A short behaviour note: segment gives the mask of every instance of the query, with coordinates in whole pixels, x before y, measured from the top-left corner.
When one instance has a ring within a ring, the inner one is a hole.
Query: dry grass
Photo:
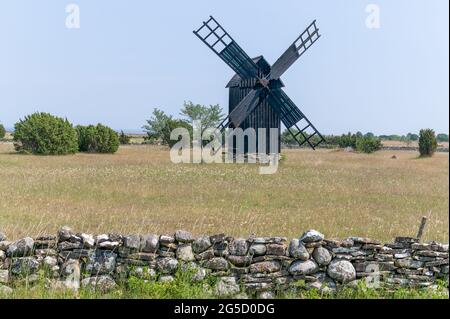
[[[107,232],[133,233],[170,232],[180,228],[190,230],[197,234],[223,232],[233,235],[283,235],[297,238],[305,229],[316,228],[329,237],[343,238],[350,235],[375,237],[387,241],[398,235],[415,235],[421,216],[431,214],[425,235],[426,239],[448,242],[449,232],[449,153],[440,153],[429,159],[418,159],[415,152],[395,152],[398,159],[390,159],[394,152],[380,152],[370,155],[333,151],[285,150],[286,158],[275,175],[258,175],[256,165],[219,164],[215,165],[171,164],[167,149],[147,146],[122,146],[116,155],[81,154],[59,157],[45,157],[14,154],[11,143],[0,143],[0,229],[11,238],[55,232],[61,225],[69,225],[77,230],[96,233]]]

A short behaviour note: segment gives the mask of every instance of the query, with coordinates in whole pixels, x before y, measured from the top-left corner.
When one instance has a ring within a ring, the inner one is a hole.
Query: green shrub
[[[0,139],[4,138],[6,134],[6,131],[3,125],[0,123]]]
[[[449,138],[448,134],[442,133],[441,134],[437,134],[436,138],[438,142],[448,142],[449,140]]]
[[[74,153],[78,150],[77,139],[77,134],[71,123],[66,119],[59,118],[47,113],[34,113],[17,122],[14,127],[14,146],[17,151],[22,152],[45,155],[60,155]]]
[[[377,138],[373,136],[367,135],[356,139],[356,150],[360,152],[368,153],[372,153],[381,149],[382,145],[380,139]]]
[[[119,140],[120,144],[125,145],[130,143],[130,138],[131,140],[130,136],[126,135],[122,130],[119,136]]]
[[[342,135],[338,140],[338,144],[340,148],[353,147],[351,148],[356,149],[356,143],[358,138],[359,137],[355,134],[348,133],[347,135]]]
[[[419,138],[419,148],[420,156],[424,157],[425,156],[432,156],[436,150],[437,148],[437,142],[434,130],[430,129],[423,129],[420,131]]]
[[[118,150],[119,146],[119,136],[115,131],[108,127],[101,124],[97,124],[97,126],[90,125],[88,126],[84,126],[78,125],[76,129],[78,137],[78,147],[79,151],[83,152],[104,153],[114,153]]]

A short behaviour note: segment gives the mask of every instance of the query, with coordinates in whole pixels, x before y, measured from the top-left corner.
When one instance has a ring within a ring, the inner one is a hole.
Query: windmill
[[[259,128],[266,128],[267,136],[270,128],[278,128],[279,133],[281,132],[281,121],[300,147],[307,143],[313,150],[325,139],[309,120],[292,101],[282,89],[284,85],[280,78],[296,60],[306,52],[320,37],[319,31],[314,20],[289,47],[272,66],[261,56],[251,59],[218,22],[211,15],[194,34],[224,61],[236,74],[227,85],[229,89],[229,114],[220,124],[218,128],[222,133],[226,128],[254,128],[257,132]],[[280,145],[280,133],[278,135],[278,145]],[[271,146],[266,143],[267,151]]]

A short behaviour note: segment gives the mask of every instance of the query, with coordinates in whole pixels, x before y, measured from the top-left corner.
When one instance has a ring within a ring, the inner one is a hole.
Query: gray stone
[[[103,242],[110,241],[111,241],[109,235],[107,234],[101,234],[96,236],[96,243],[99,244]]]
[[[327,271],[328,275],[333,279],[342,283],[346,283],[352,281],[356,279],[356,271],[354,267],[351,262],[344,260],[333,260],[329,265]]]
[[[217,257],[210,259],[205,262],[204,267],[215,271],[222,271],[227,270],[229,266],[227,260],[221,257]]]
[[[169,257],[165,257],[161,258],[158,258],[156,264],[157,269],[163,274],[174,274],[178,268],[178,262],[176,259]]]
[[[229,246],[229,253],[232,255],[240,256],[244,256],[247,254],[248,250],[248,244],[246,240],[241,238],[237,238],[232,241]]]
[[[319,267],[315,261],[311,260],[304,261],[300,260],[296,260],[298,261],[293,262],[289,268],[289,273],[295,276],[301,276],[308,275],[316,273],[319,269]]]
[[[117,249],[120,245],[120,243],[116,241],[103,241],[99,243],[98,242],[97,247],[100,248],[107,250],[113,250]]]
[[[194,241],[194,237],[193,236],[190,232],[182,230],[177,230],[175,233],[175,240],[181,243],[191,243]]]
[[[175,238],[173,236],[169,235],[161,235],[159,240],[161,245],[164,245],[171,244],[175,243]]]
[[[182,244],[177,247],[176,255],[177,259],[179,259],[185,262],[191,261],[195,260],[191,245],[189,244]]]
[[[6,253],[4,251],[0,250],[0,262],[5,260],[6,258]]]
[[[56,258],[51,256],[46,256],[43,260],[43,265],[49,268],[51,268],[57,265],[58,262]]]
[[[215,287],[215,291],[218,296],[221,297],[229,297],[236,294],[240,293],[240,288],[236,281],[236,277],[221,277],[218,281]]]
[[[328,265],[331,261],[332,257],[329,251],[326,249],[322,247],[319,247],[315,249],[313,253],[313,257],[318,264],[319,266],[323,266]]]
[[[141,239],[139,235],[128,235],[130,236],[125,236],[123,239],[123,246],[127,248],[129,248],[133,250],[138,250],[140,249]]]
[[[93,275],[104,275],[112,273],[114,271],[116,263],[117,254],[110,251],[102,250],[97,250],[91,252],[88,257],[88,260],[86,266],[86,271]]]
[[[198,238],[192,243],[193,252],[196,254],[199,254],[209,249],[212,245],[209,236],[202,236]]]
[[[252,255],[257,256],[261,256],[265,255],[267,250],[266,249],[266,245],[262,244],[253,244],[249,249],[249,254]]]
[[[395,261],[394,265],[397,267],[404,268],[408,268],[415,269],[423,267],[424,263],[422,261],[414,260],[410,258],[406,258],[404,259],[399,259]]]
[[[310,256],[308,251],[301,241],[297,239],[292,239],[289,245],[289,255],[294,258],[296,259],[300,259],[305,261],[309,259]]]
[[[319,232],[315,230],[308,230],[301,236],[299,240],[305,243],[308,243],[321,241],[324,239],[324,235]]]
[[[58,230],[58,232],[57,237],[59,242],[67,241],[75,234],[71,228],[67,226],[64,226]]]
[[[199,254],[195,255],[195,259],[198,260],[198,261],[211,259],[215,257],[214,251],[211,249],[209,249]]]
[[[274,293],[270,291],[260,291],[262,292],[258,292],[257,297],[259,299],[274,299],[275,297]]]
[[[81,271],[80,266],[80,264],[78,260],[70,259],[63,263],[61,267],[61,276],[63,277],[80,278]]]
[[[21,239],[9,245],[7,251],[7,256],[12,257],[22,257],[26,256],[31,255],[31,254],[33,250],[34,241],[31,237],[27,237],[22,239]]]
[[[83,287],[87,289],[90,289],[104,293],[106,293],[112,290],[116,287],[116,283],[115,282],[110,276],[106,275],[101,275],[103,276],[95,276],[86,278],[81,281],[82,288]]]
[[[93,236],[93,235],[83,233],[79,235],[82,241],[84,248],[93,248],[95,245],[95,240]]]
[[[140,248],[141,251],[149,253],[156,253],[159,247],[159,236],[152,234],[148,234],[150,235],[145,235],[141,237]]]
[[[287,248],[285,244],[268,244],[267,247],[266,253],[267,255],[284,256],[286,255],[286,250]]]
[[[279,271],[281,269],[281,265],[280,262],[276,261],[265,261],[256,263],[250,265],[249,269],[250,273],[271,273]]]
[[[11,273],[18,276],[26,276],[36,273],[39,268],[40,264],[38,260],[37,260],[33,257],[22,257],[18,258],[13,258],[11,268]]]
[[[351,237],[351,238],[355,244],[369,244],[380,245],[381,243],[380,241],[369,238],[363,237]]]
[[[228,259],[234,266],[239,267],[246,267],[251,264],[252,258],[251,256],[240,256],[230,255],[229,257],[228,255]]]
[[[174,281],[174,277],[170,275],[162,275],[164,276],[160,276],[158,280],[159,282],[163,283],[170,282]]]
[[[12,242],[6,241],[0,241],[0,250],[3,251],[7,251],[8,248],[11,243]]]
[[[0,242],[5,241],[6,241],[7,237],[6,236],[3,232],[0,232]]]
[[[0,284],[7,284],[9,281],[9,272],[8,270],[4,270],[0,269]]]

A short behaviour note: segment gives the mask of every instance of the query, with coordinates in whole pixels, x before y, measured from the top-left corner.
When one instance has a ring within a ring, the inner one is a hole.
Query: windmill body
[[[216,20],[211,16],[201,27],[194,32],[197,36],[201,40],[212,50],[228,65],[233,69],[236,73],[227,85],[229,92],[229,114],[217,128],[221,131],[230,128],[253,128],[257,133],[259,128],[266,128],[266,150],[268,154],[270,149],[269,129],[274,128],[278,129],[278,153],[280,149],[281,122],[286,127],[300,146],[306,144],[314,149],[325,140],[314,126],[291,100],[282,89],[284,85],[280,78],[283,73],[321,37],[315,21],[311,23],[272,66],[261,56],[251,59]],[[312,137],[318,136],[318,141],[313,143]]]

